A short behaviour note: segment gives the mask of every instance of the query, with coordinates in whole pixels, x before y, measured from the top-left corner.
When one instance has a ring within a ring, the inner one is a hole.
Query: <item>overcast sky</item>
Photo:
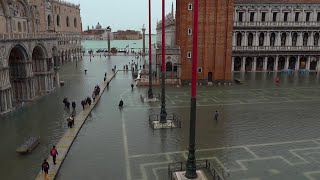
[[[87,25],[91,28],[94,24],[94,27],[98,22],[104,27],[111,25],[112,31],[121,30],[131,29],[138,30],[145,24],[146,29],[148,26],[148,0],[66,0],[76,4],[80,4],[83,29],[87,29]],[[151,0],[152,6],[152,33],[155,33],[155,26],[157,20],[161,20],[161,8],[162,0]],[[166,11],[167,13],[171,11],[171,5],[173,1],[175,10],[175,0],[166,0]]]

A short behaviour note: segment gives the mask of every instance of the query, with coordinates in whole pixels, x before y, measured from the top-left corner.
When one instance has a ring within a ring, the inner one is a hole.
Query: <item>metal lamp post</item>
[[[165,97],[165,0],[162,0],[162,69],[162,75],[161,73],[162,78],[161,93],[162,91],[161,98],[161,106],[160,119],[160,123],[166,123],[167,121],[167,117]]]
[[[196,116],[196,105],[197,83],[197,71],[198,49],[198,0],[194,0],[194,7],[193,34],[193,40],[192,61],[192,76],[191,105],[190,117],[189,144],[189,151],[188,158],[186,166],[187,170],[185,176],[185,177],[189,179],[193,179],[197,178],[196,167],[195,146]]]
[[[152,85],[152,55],[151,48],[152,50],[151,34],[151,0],[149,0],[149,5],[148,3],[149,7],[149,83],[148,94],[148,98],[151,99],[153,98]]]
[[[111,29],[109,25],[107,28],[107,33],[108,47],[108,56],[112,55],[111,54],[110,41],[110,35]]]

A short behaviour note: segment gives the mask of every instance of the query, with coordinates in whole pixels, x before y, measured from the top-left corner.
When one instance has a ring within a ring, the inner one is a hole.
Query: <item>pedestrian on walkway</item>
[[[42,164],[42,174],[44,170],[45,174],[45,178],[47,179],[48,171],[50,167],[48,162],[45,160],[44,160]]]
[[[87,74],[87,70],[86,69],[84,70],[85,74]]]
[[[104,83],[106,81],[106,77],[104,77]]]
[[[85,108],[85,101],[83,100],[82,99],[81,104],[83,108],[84,111]]]
[[[94,103],[95,101],[96,95],[95,90],[92,94],[92,97]]]
[[[135,85],[131,84],[132,92],[133,90],[134,86]]]
[[[218,111],[215,111],[214,119],[217,121],[218,121],[218,115],[219,117]]]
[[[119,108],[122,109],[124,104],[123,100],[121,98],[121,101],[119,103]]]
[[[76,106],[76,104],[73,100],[72,105],[73,110],[75,110]]]
[[[105,72],[105,78],[107,76],[107,72]]]
[[[58,155],[58,151],[56,149],[54,145],[50,152],[51,155],[53,160],[53,163],[55,166],[56,162],[56,156]]]

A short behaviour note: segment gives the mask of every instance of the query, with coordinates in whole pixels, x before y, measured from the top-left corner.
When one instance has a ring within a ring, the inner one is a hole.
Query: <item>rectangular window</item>
[[[317,20],[319,23],[320,19],[320,12],[318,12],[317,15]]]
[[[192,56],[191,52],[188,52],[187,54],[187,58],[190,59],[192,58]]]
[[[276,22],[277,20],[277,12],[273,12],[273,22]]]
[[[243,12],[239,12],[238,15],[239,20],[238,18],[239,23],[240,22],[243,22]]]
[[[192,35],[192,29],[190,28],[188,28],[188,35]]]
[[[298,22],[299,20],[299,14],[301,13],[297,12],[295,14],[295,22]]]
[[[265,22],[266,16],[266,12],[262,12],[261,17],[261,21],[264,22]]]
[[[188,10],[192,10],[192,4],[190,2],[188,5]]]
[[[255,13],[253,12],[251,12],[250,15],[250,22],[253,22],[254,21],[254,17]]]
[[[306,22],[309,22],[310,20],[310,16],[311,12],[307,12],[306,15]]]
[[[288,20],[288,12],[284,12],[284,21],[287,22]]]

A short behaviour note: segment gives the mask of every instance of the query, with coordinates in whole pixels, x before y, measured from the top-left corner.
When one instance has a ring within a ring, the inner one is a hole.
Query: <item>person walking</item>
[[[58,155],[58,151],[56,149],[54,145],[50,152],[51,155],[53,160],[53,163],[55,166],[56,162],[56,156]]]
[[[124,104],[123,100],[121,99],[119,103],[119,108],[122,109]]]
[[[132,92],[133,90],[134,86],[135,85],[131,84]]]
[[[219,117],[218,111],[215,111],[214,119],[217,121],[218,121],[218,115]]]
[[[45,160],[44,160],[42,164],[42,174],[44,170],[45,174],[45,179],[48,179],[47,175],[48,177],[48,171],[50,167],[48,162]]]

